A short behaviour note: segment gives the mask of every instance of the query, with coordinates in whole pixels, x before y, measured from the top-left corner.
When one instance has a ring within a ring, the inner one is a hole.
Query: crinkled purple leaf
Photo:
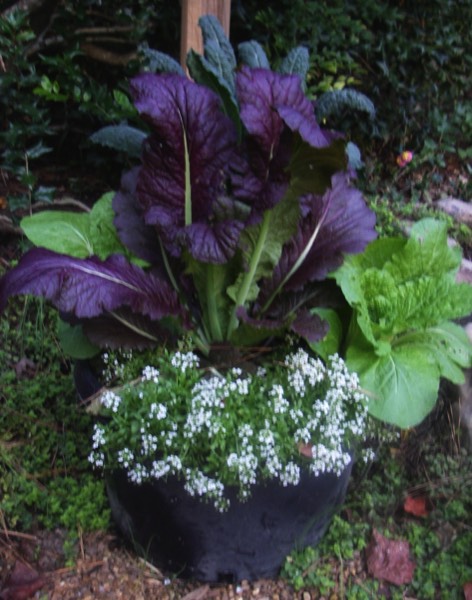
[[[244,148],[247,162],[240,170],[234,169],[232,180],[236,197],[251,204],[256,217],[279,202],[286,192],[290,178],[288,169],[293,150],[293,133],[297,133],[312,146],[319,148],[328,146],[332,140],[332,135],[322,131],[315,119],[313,106],[303,93],[299,77],[292,75],[284,75],[263,69],[250,69],[244,66],[237,76],[237,93],[240,104],[240,115],[247,131]]]
[[[308,282],[323,280],[327,274],[337,268],[342,262],[344,254],[353,254],[361,252],[369,242],[377,237],[375,230],[375,215],[367,206],[360,192],[349,186],[347,175],[341,173],[333,176],[331,189],[321,196],[309,195],[302,200],[302,212],[305,216],[301,222],[296,236],[284,247],[281,259],[274,272],[274,277],[270,287],[274,291],[283,281],[285,289],[295,290],[300,289]],[[317,228],[319,229],[311,249],[297,271],[287,280],[289,273],[306,248]]]
[[[202,223],[196,223],[186,228],[184,234],[186,241],[185,245],[189,250],[193,257],[197,257],[200,261],[209,263],[220,262],[228,262],[233,255],[238,243],[241,232],[244,226],[242,222],[234,221],[223,221],[212,226]],[[224,260],[219,260],[220,256]]]
[[[237,317],[240,322],[239,326],[234,332],[230,339],[231,343],[235,346],[254,346],[272,337],[276,337],[279,335],[285,335],[287,330],[287,321],[283,319],[271,318],[263,319],[251,317],[245,308],[241,306],[237,311]]]
[[[329,329],[329,325],[326,320],[323,319],[316,314],[312,314],[308,309],[302,309],[297,314],[294,320],[291,324],[291,330],[308,341],[310,343],[316,343],[325,337]]]
[[[232,174],[231,181],[235,197],[239,200],[250,206],[252,211],[251,220],[261,216],[264,211],[272,208],[285,196],[290,180],[290,175],[288,171],[291,149],[291,133],[287,130],[282,133],[278,150],[274,155],[268,154],[261,150],[255,141],[249,138],[244,141],[244,158],[232,166]]]
[[[47,298],[60,310],[74,315],[80,318],[91,318],[124,306],[129,307],[133,312],[145,315],[152,319],[157,320],[170,315],[183,315],[177,295],[168,283],[130,263],[122,255],[114,255],[102,261],[95,257],[84,259],[76,259],[41,248],[35,248],[25,254],[16,268],[7,273],[0,281],[0,311],[5,308],[8,298],[13,295],[30,294]]]
[[[239,307],[237,314],[240,324],[241,331],[236,330],[233,342],[234,341],[238,342],[241,337],[247,344],[247,339],[253,344],[258,342],[268,337],[286,333],[287,327],[296,334],[304,338],[311,343],[315,343],[325,336],[329,328],[328,323],[315,314],[311,314],[309,310],[305,309],[301,309],[295,314],[295,318],[291,316],[267,318],[259,318],[251,317],[243,307]]]
[[[144,219],[137,203],[136,194],[136,188],[140,167],[136,167],[122,176],[120,188],[113,198],[112,205],[115,213],[114,224],[119,238],[126,247],[138,257],[155,265],[162,264],[162,254],[157,233],[154,228],[145,224]]]
[[[166,328],[165,320],[153,321],[142,315],[137,315],[125,307],[111,313],[82,321],[83,331],[90,341],[99,347],[116,349],[121,348],[132,348],[143,349],[164,344],[175,343],[177,339],[175,330],[174,333],[170,326]]]
[[[235,160],[236,144],[236,132],[233,122],[221,112],[219,99],[213,92],[182,77],[175,75],[157,75],[146,73],[133,79],[131,87],[138,111],[151,124],[153,132],[144,144],[143,163],[137,185],[138,200],[147,224],[156,226],[168,251],[175,256],[180,256],[182,242],[186,243],[195,235],[202,239],[202,228],[208,228],[207,243],[201,255],[198,243],[191,242],[192,253],[196,259],[212,262],[225,262],[235,252],[237,239],[235,223],[231,221],[220,223],[218,227],[213,227],[213,209],[219,195],[224,194],[229,165]],[[192,224],[199,224],[193,231]]]
[[[244,66],[237,75],[236,83],[240,109],[241,118],[248,132],[267,153],[275,154],[285,124],[292,132],[298,132],[305,141],[315,147],[327,147],[331,142],[330,136],[321,129],[315,118],[313,106],[303,92],[300,78],[295,75],[285,75],[264,69],[251,69]]]

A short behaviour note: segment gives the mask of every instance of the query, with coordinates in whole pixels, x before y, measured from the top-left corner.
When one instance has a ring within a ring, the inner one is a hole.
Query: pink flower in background
[[[397,157],[396,161],[398,166],[403,168],[404,167],[413,160],[413,152],[409,151],[404,151]]]

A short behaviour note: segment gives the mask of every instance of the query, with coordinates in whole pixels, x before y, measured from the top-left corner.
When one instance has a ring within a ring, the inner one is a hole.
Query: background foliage
[[[359,2],[340,0],[325,3],[312,0],[276,0],[269,4],[254,0],[233,0],[231,30],[232,44],[251,39],[260,41],[273,65],[298,44],[310,50],[309,90],[314,98],[326,91],[354,87],[365,93],[375,104],[378,115],[373,123],[367,119],[356,126],[366,135],[365,150],[397,153],[405,147],[424,154],[427,160],[455,150],[465,161],[472,157],[472,99],[470,94],[472,5],[466,0],[374,1]],[[142,51],[147,45],[179,58],[180,3],[112,0],[44,0],[32,14],[4,9],[0,23],[0,52],[3,62],[0,84],[0,107],[4,115],[0,132],[0,143],[4,148],[0,167],[21,177],[24,184],[37,192],[29,163],[51,152],[99,165],[104,163],[103,155],[86,144],[87,136],[104,124],[132,119],[133,111],[126,94],[128,77],[140,69],[143,59]],[[47,197],[48,189],[38,193]]]

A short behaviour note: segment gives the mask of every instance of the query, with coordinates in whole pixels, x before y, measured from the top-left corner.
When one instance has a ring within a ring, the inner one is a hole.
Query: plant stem
[[[206,270],[206,306],[209,329],[210,329],[211,339],[214,341],[220,341],[223,339],[223,335],[220,322],[218,316],[218,310],[215,289],[216,289],[215,282],[215,265],[211,264],[208,264]]]
[[[188,146],[186,133],[182,116],[181,117],[182,127],[184,147],[185,171],[185,225],[187,226],[192,224],[192,212],[191,189],[190,164]]]
[[[269,231],[269,227],[271,219],[271,211],[266,211],[264,215],[258,240],[253,253],[248,270],[243,278],[242,282],[237,295],[234,310],[231,317],[227,333],[228,341],[238,325],[238,321],[236,313],[237,309],[241,306],[244,306],[258,266],[260,261],[267,237]]]
[[[268,309],[277,295],[278,295],[289,280],[293,276],[303,263],[311,250],[318,236],[320,229],[326,218],[331,201],[329,199],[320,219],[313,232],[307,244],[292,267],[265,304],[261,311],[262,314]]]

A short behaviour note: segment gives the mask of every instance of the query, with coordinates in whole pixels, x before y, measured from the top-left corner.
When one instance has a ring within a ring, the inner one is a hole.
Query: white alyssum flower
[[[99,451],[92,451],[89,455],[87,460],[91,463],[94,468],[103,468],[105,464],[105,456],[103,452]]]
[[[131,467],[131,466],[134,462],[134,454],[129,448],[125,448],[120,450],[119,450],[117,454],[117,460],[120,465],[127,469]]]
[[[154,461],[151,466],[150,475],[152,478],[159,479],[169,474],[177,474],[182,471],[183,467],[180,457],[173,455],[168,455],[165,459]]]
[[[282,414],[286,412],[290,407],[290,403],[285,397],[285,391],[282,385],[278,384],[274,384],[269,392],[271,399],[269,403],[272,407],[275,414]]]
[[[149,479],[149,472],[144,465],[140,464],[141,463],[136,463],[132,469],[128,470],[128,476],[129,480],[137,485],[139,485]]]
[[[279,478],[283,486],[286,487],[289,485],[298,485],[300,478],[300,467],[293,462],[289,462],[285,467],[281,473],[279,474]]]
[[[172,366],[184,373],[187,369],[198,368],[199,366],[199,360],[198,356],[191,352],[184,353],[180,352],[175,352],[171,359]]]
[[[157,451],[158,447],[158,437],[148,432],[143,432],[141,438],[141,454],[144,456],[151,456]]]
[[[298,485],[303,467],[316,476],[326,473],[341,474],[352,459],[348,451],[353,437],[363,437],[366,425],[367,402],[360,390],[358,376],[350,373],[341,358],[335,355],[324,364],[303,350],[296,350],[275,367],[259,369],[255,375],[247,375],[239,367],[221,373],[215,369],[205,369],[200,374],[198,357],[192,353],[161,354],[156,360],[155,365],[135,370],[130,379],[142,374],[141,382],[134,386],[125,386],[120,394],[106,393],[101,405],[111,411],[111,422],[96,426],[92,439],[93,449],[88,459],[96,467],[116,465],[126,470],[129,479],[136,483],[178,475],[190,495],[206,497],[220,511],[228,507],[224,484],[237,485],[240,499],[249,497],[253,487],[264,478],[279,481],[282,486]],[[202,469],[203,464],[211,465],[212,472]]]
[[[106,408],[112,410],[114,413],[118,412],[119,407],[122,400],[120,396],[119,396],[111,390],[107,390],[101,395],[100,399],[100,403]]]
[[[92,445],[93,449],[97,449],[101,446],[104,446],[106,443],[105,428],[99,424],[95,424],[93,433],[92,438]]]
[[[147,365],[143,370],[142,373],[142,379],[145,381],[151,381],[156,384],[158,383],[160,374],[158,369],[152,366]]]
[[[158,420],[162,420],[166,418],[167,414],[167,408],[165,404],[161,403],[154,403],[156,402],[152,403],[149,409],[149,416],[150,420],[156,419]]]

